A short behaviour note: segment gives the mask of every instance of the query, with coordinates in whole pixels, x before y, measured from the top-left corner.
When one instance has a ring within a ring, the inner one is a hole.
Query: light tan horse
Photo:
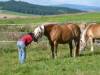
[[[73,55],[74,56],[74,57],[79,55],[79,45],[80,41],[79,43],[80,39],[80,32],[81,34],[79,26],[75,24],[69,23],[65,23],[67,24],[49,24],[38,26],[39,27],[35,28],[34,33],[35,40],[36,38],[37,40],[43,36],[41,35],[44,35],[48,38],[50,46],[51,46],[52,56],[54,59],[56,54],[57,57],[57,50],[58,44],[63,44],[68,43],[69,44],[70,52],[70,56],[72,56]],[[76,49],[74,51],[74,55],[73,54],[72,51],[73,49],[72,40],[74,40]]]
[[[93,44],[95,39],[100,39],[100,24],[98,23],[91,23],[93,24],[89,24],[86,28],[82,34],[80,41],[80,51],[84,50],[85,46],[86,48],[87,42],[88,41],[89,41],[91,46],[91,51],[93,52],[94,51],[94,47]]]

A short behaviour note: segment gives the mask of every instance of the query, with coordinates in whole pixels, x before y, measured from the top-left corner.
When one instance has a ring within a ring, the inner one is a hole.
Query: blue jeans
[[[25,61],[26,57],[26,52],[25,45],[23,41],[17,41],[18,52],[19,56],[19,61],[22,65]]]

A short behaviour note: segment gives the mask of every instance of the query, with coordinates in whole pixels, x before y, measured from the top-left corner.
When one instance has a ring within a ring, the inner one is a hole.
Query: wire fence
[[[5,49],[10,48],[16,48],[16,43],[19,38],[25,34],[27,34],[29,32],[33,32],[33,31],[36,26],[34,25],[30,25],[16,24],[9,24],[7,25],[0,25],[0,48],[1,50],[7,48]],[[47,39],[44,37],[40,39],[41,43],[37,43],[39,44],[36,46],[40,47],[39,46],[43,47],[43,46],[47,47],[48,46]],[[36,42],[35,44],[33,41],[34,45],[31,46],[35,46]]]

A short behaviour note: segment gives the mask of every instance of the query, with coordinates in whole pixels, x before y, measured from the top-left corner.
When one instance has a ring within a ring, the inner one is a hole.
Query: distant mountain
[[[19,1],[15,1],[11,0],[13,1],[1,2],[0,3],[0,9],[2,10],[6,10],[11,11],[24,13],[28,14],[41,15],[50,15],[61,14],[68,13],[72,13],[83,12],[77,9],[74,9],[65,7],[61,7],[49,6],[43,6],[39,5],[31,4],[25,2]]]
[[[100,7],[92,6],[81,5],[71,4],[63,4],[61,5],[56,5],[59,7],[65,7],[75,9],[86,11],[100,11]]]

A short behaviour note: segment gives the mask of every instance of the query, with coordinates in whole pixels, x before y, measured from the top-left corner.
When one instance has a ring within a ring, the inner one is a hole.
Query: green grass
[[[83,14],[77,14],[67,15],[63,15],[49,16],[42,16],[34,17],[32,18],[33,17],[23,18],[9,19],[2,19],[0,20],[0,24],[34,24],[48,22],[100,22],[100,13],[87,13]]]
[[[51,55],[50,46],[46,43],[48,42],[42,42],[38,44],[36,43],[34,43],[30,46],[32,47],[27,48],[27,58],[25,63],[23,64],[19,64],[18,61],[18,57],[16,45],[15,42],[12,46],[12,44],[8,44],[8,46],[3,44],[1,45],[0,46],[3,46],[0,49],[0,75],[100,75],[100,62],[99,58],[100,60],[100,56],[99,52],[100,54],[99,48],[96,47],[95,51],[96,50],[94,54],[93,54],[89,51],[87,51],[83,52],[83,56],[82,54],[81,56],[76,58],[70,57],[69,56],[69,49],[67,45],[59,45],[58,51],[58,55],[56,59],[54,61],[51,57]]]

